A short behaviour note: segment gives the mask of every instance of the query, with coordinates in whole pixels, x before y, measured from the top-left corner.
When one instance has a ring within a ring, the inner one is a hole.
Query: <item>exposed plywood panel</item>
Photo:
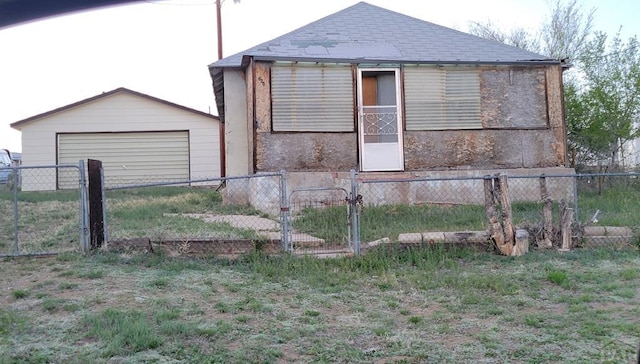
[[[545,68],[510,68],[503,67],[494,69],[485,69],[481,71],[481,79],[482,123],[485,128],[545,128],[549,126],[549,121],[547,115],[547,106],[545,76]]]
[[[228,69],[224,71],[225,105],[225,144],[226,176],[231,176],[246,175],[250,173],[250,169],[252,165],[249,153],[249,139],[252,135],[248,126],[250,123],[248,117],[248,95],[245,73],[241,71]]]
[[[271,131],[271,88],[270,63],[257,62],[254,64],[255,74],[255,80],[254,84],[255,94],[255,118],[256,128],[258,132],[267,132]]]
[[[407,171],[463,169],[512,168],[532,168],[558,166],[558,161],[554,154],[548,152],[555,140],[553,134],[548,130],[482,130],[480,131],[427,131],[421,132],[409,131],[405,132],[405,165]]]
[[[562,82],[562,70],[561,66],[553,66],[546,69],[546,79],[547,101],[549,123],[555,139],[550,148],[558,161],[557,165],[566,165],[567,159],[566,125],[564,115],[564,108]]]
[[[283,169],[289,171],[347,171],[351,169],[357,169],[357,133],[291,133],[283,134],[257,133],[256,167],[258,172],[276,172]]]

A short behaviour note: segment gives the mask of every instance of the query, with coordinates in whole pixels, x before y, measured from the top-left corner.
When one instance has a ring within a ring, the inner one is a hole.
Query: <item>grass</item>
[[[208,188],[161,187],[131,189],[107,191],[107,224],[110,239],[149,238],[156,241],[195,239],[258,239],[262,237],[253,229],[231,227],[229,223],[218,223],[206,222],[201,219],[181,216],[186,213],[197,214],[227,214],[264,215],[255,209],[245,205],[224,205],[219,192]],[[18,211],[19,253],[64,252],[76,252],[81,249],[79,228],[80,220],[78,191],[32,192],[18,191]],[[0,254],[13,254],[14,231],[13,193],[9,191],[0,191]]]
[[[487,220],[484,205],[413,205],[399,204],[397,205],[365,206],[360,215],[360,227],[361,241],[371,241],[386,237],[393,241],[402,233],[417,233],[431,231],[449,231],[486,230]],[[596,225],[605,226],[630,226],[636,234],[640,234],[640,212],[637,201],[640,201],[640,185],[632,184],[618,186],[600,191],[596,190],[581,189],[578,198],[579,222],[588,223],[596,211],[600,211]],[[348,220],[345,206],[320,209],[305,209],[294,220],[293,224],[295,229],[332,242],[344,242],[347,236]],[[516,225],[522,227],[542,224],[542,202],[513,201],[512,204],[513,220]],[[557,224],[559,220],[559,202],[553,201],[553,221]]]
[[[235,228],[227,223],[206,222],[201,219],[184,216],[184,214],[227,214],[260,215],[259,211],[244,205],[223,205],[220,193],[212,189],[202,188],[166,187],[143,188],[108,191],[107,195],[108,219],[110,238],[115,239],[125,239],[143,237],[157,241],[195,239],[258,239],[259,235],[252,229]]]
[[[627,185],[619,185],[614,188],[607,188],[600,191],[583,189],[578,198],[578,202],[580,218],[582,222],[588,221],[597,211],[601,211],[598,215],[599,224],[607,226],[627,226],[640,228],[640,211],[637,203],[640,199],[640,184],[636,183]]]
[[[640,253],[635,247],[582,249],[563,254],[553,251],[534,251],[518,259],[470,250],[438,246],[374,250],[360,257],[329,259],[251,254],[232,260],[209,258],[171,258],[158,253],[125,256],[102,252],[85,257],[68,254],[59,257],[6,259],[0,265],[0,285],[12,289],[0,291],[0,362],[98,362],[216,362],[239,363],[319,362],[367,363],[372,362],[479,362],[492,363],[515,362],[628,362],[634,356],[640,334],[640,309],[637,305],[640,293]],[[62,275],[58,272],[78,272],[72,275]]]

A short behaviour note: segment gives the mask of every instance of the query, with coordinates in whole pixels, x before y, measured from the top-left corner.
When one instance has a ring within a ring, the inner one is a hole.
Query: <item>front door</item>
[[[362,171],[400,171],[404,169],[401,120],[401,94],[399,90],[399,69],[359,69],[358,75],[359,127],[360,165]]]

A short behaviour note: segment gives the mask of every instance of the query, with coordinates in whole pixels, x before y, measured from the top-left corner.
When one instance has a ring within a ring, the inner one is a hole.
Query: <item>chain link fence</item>
[[[570,242],[568,248],[598,244],[622,244],[637,243],[640,235],[640,206],[637,202],[640,195],[640,184],[639,175],[635,173],[616,174],[594,174],[523,176],[507,176],[503,192],[508,198],[510,214],[509,218],[516,229],[522,232],[531,245],[542,247],[562,247],[562,224],[567,212],[573,213],[569,234]],[[362,195],[364,207],[360,217],[360,230],[364,248],[385,241],[407,244],[438,242],[485,245],[488,249],[494,247],[489,235],[489,219],[495,191],[486,189],[495,186],[496,175],[464,178],[426,178],[383,180],[361,180],[358,191]],[[499,219],[504,219],[504,211],[499,211]]]
[[[86,182],[82,160],[79,165],[57,165],[28,167],[24,166],[0,169],[0,175],[7,176],[0,183],[0,256],[41,255],[82,251],[86,249],[87,236],[88,232],[86,204]]]
[[[274,253],[314,254],[328,256],[350,255],[385,243],[418,244],[436,242],[483,245],[490,249],[495,247],[490,232],[492,207],[496,219],[503,220],[508,207],[508,217],[518,231],[526,234],[528,242],[535,247],[560,247],[566,233],[569,239],[568,248],[604,244],[638,244],[640,234],[640,173],[626,173],[519,176],[505,176],[505,184],[499,184],[498,176],[450,178],[367,179],[367,174],[358,175],[352,171],[351,188],[302,186],[288,189],[285,171],[246,176],[190,180],[134,183],[114,180],[103,190],[104,236],[108,247],[118,249],[141,248],[147,250],[161,249],[169,254],[183,254],[236,256],[256,250]],[[83,163],[77,165],[14,167],[3,171],[8,177],[0,183],[0,254],[5,256],[55,253],[88,249],[88,205]],[[572,213],[568,228],[563,228],[568,212]],[[508,197],[495,207],[498,195]]]
[[[111,179],[112,185],[105,188],[105,233],[108,246],[117,249],[134,247],[149,250],[160,249],[169,255],[204,255],[235,256],[257,249],[272,253],[283,251],[281,204],[282,173],[235,177],[132,184],[123,184]]]

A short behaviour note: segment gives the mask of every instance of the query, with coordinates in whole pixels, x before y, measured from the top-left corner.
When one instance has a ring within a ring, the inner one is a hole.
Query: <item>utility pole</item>
[[[217,26],[217,37],[218,55],[218,59],[223,59],[222,36],[221,13],[222,0],[216,0],[216,4]]]
[[[223,4],[224,0],[216,0],[216,6],[217,28],[217,33],[218,55],[218,59],[222,59],[223,57],[222,35],[221,12],[222,2]],[[236,3],[240,3],[240,0],[233,0],[235,4]],[[1,3],[2,0],[0,0]]]

